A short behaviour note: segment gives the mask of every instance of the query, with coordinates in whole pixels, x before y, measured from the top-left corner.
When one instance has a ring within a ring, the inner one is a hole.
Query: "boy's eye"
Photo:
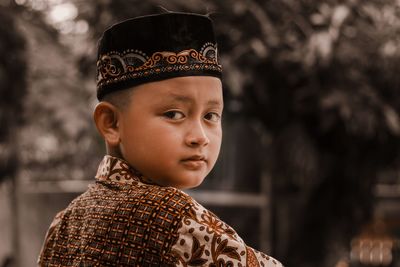
[[[204,117],[205,119],[213,122],[216,122],[220,121],[221,116],[217,113],[213,112],[209,112],[211,113],[207,113]]]
[[[168,118],[174,120],[178,120],[184,118],[184,114],[182,112],[178,111],[167,111],[169,112],[165,112],[163,115]]]

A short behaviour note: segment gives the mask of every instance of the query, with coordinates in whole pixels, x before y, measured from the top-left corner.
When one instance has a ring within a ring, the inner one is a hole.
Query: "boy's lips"
[[[198,169],[206,165],[207,161],[206,157],[203,155],[194,155],[186,158],[183,158],[181,161],[182,164],[188,168],[193,170]]]
[[[184,157],[182,161],[198,161],[196,160],[202,161],[206,161],[206,157],[203,155],[199,154],[197,155],[193,155],[185,158]]]

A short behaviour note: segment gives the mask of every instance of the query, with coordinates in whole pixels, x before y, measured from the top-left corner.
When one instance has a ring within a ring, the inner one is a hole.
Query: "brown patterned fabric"
[[[257,266],[278,267],[282,266],[278,261],[247,246],[234,230],[183,192],[171,187],[161,187],[154,184],[150,184],[124,161],[107,155],[100,164],[96,179],[96,184],[90,186],[88,190],[76,199],[64,210],[57,214],[48,231],[38,262],[40,266]]]

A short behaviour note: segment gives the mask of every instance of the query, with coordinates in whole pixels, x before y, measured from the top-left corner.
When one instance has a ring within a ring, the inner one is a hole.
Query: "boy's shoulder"
[[[40,262],[44,264],[51,261],[63,263],[62,257],[54,258],[65,254],[71,246],[89,244],[77,254],[67,255],[73,258],[85,258],[89,264],[88,258],[101,259],[101,263],[106,265],[115,262],[123,263],[127,265],[139,262],[151,262],[158,266],[164,266],[175,261],[175,257],[171,253],[171,248],[176,242],[179,235],[178,230],[181,226],[183,221],[191,212],[193,205],[189,196],[177,189],[170,187],[161,187],[139,183],[135,185],[124,186],[111,182],[98,182],[90,186],[88,190],[72,201],[68,207],[56,216],[48,232],[40,258]],[[117,257],[113,250],[121,251],[121,257]],[[74,244],[75,240],[80,240],[78,244]],[[103,251],[103,255],[98,251]]]
[[[89,203],[95,200],[97,204],[102,203],[108,206],[115,206],[124,207],[128,210],[134,211],[145,207],[149,210],[155,211],[164,210],[173,211],[179,213],[185,212],[185,210],[189,210],[192,205],[192,199],[186,194],[180,190],[172,187],[164,187],[153,183],[134,169],[125,161],[115,157],[109,156],[105,156],[100,165],[96,177],[96,183],[90,187],[87,191],[75,200],[71,205],[76,205],[74,202],[81,204]]]
[[[175,217],[178,219],[193,213],[194,201],[189,195],[178,189],[171,187],[163,187],[156,185],[142,183],[140,182],[135,185],[122,185],[111,182],[101,183],[92,184],[87,191],[72,201],[65,211],[85,208],[86,213],[100,213],[104,215],[110,214],[114,217],[122,216],[124,220],[130,220],[138,216],[141,217],[142,213],[150,215],[154,219],[160,216],[171,219]]]

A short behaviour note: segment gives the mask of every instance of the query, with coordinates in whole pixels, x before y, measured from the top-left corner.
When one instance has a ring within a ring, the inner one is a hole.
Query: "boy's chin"
[[[176,186],[176,188],[183,190],[196,188],[196,187],[200,186],[202,182],[199,182],[199,183],[188,185],[186,185]]]
[[[185,189],[189,189],[194,188],[200,185],[203,181],[205,177],[189,177],[185,179],[180,180],[182,181],[178,181],[167,183],[169,182],[165,183],[166,186],[170,186],[175,187],[175,188],[184,190]]]

